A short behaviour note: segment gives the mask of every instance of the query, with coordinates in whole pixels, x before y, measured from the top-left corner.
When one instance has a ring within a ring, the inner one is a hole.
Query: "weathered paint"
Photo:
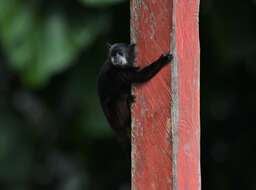
[[[169,65],[164,68],[151,80],[146,84],[135,86],[136,103],[133,109],[133,126],[132,139],[133,147],[132,158],[133,162],[132,169],[132,190],[159,190],[170,189],[172,182],[171,174],[172,168],[171,153],[172,147],[170,142],[171,138],[170,113],[171,111],[170,103],[171,98],[170,87],[170,70],[171,66]],[[141,66],[149,64],[161,55],[170,51],[170,38],[172,26],[171,11],[171,1],[167,0],[162,0],[161,3],[155,0],[148,1],[142,0],[138,1],[134,0],[132,3],[132,21],[132,35],[137,45],[137,63]]]
[[[145,84],[134,86],[134,93],[136,96],[136,102],[133,107],[132,136],[132,190],[200,190],[200,139],[199,106],[199,49],[198,26],[198,11],[199,0],[131,0],[131,33],[132,41],[137,43],[137,65],[144,66],[150,63],[156,59],[162,54],[172,50],[175,57],[172,65],[167,66],[151,80]]]
[[[175,4],[174,12],[176,40],[176,57],[178,64],[178,81],[179,113],[179,118],[177,132],[178,145],[177,154],[177,186],[179,190],[199,190],[201,185],[200,180],[200,103],[200,91],[200,81],[199,77],[200,69],[200,56],[199,37],[198,24],[199,0],[177,0],[173,3]]]

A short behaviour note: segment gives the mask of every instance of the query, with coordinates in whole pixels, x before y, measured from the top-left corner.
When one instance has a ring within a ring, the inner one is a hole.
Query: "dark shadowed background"
[[[99,69],[106,57],[106,42],[129,42],[129,2],[124,0],[0,0],[0,190],[129,190],[130,173],[128,162],[120,146],[117,142],[100,109],[96,93],[96,82]],[[201,141],[202,185],[204,190],[256,190],[256,185],[256,143],[255,139],[256,129],[255,121],[256,93],[256,0],[251,0],[202,0],[200,17],[201,59]]]

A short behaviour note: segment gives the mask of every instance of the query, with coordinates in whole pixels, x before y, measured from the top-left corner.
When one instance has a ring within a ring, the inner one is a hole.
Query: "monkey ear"
[[[136,45],[135,43],[132,43],[128,46],[133,49],[134,49]]]
[[[107,49],[110,49],[112,45],[111,43],[107,42],[106,45]]]
[[[129,46],[129,51],[134,53],[135,52],[135,48],[136,44],[135,43],[131,43]]]

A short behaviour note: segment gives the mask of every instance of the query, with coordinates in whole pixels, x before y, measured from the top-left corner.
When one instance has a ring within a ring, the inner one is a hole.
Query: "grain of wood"
[[[134,86],[134,93],[136,97],[136,102],[132,109],[132,190],[200,190],[200,132],[199,109],[199,51],[198,20],[199,0],[164,0],[160,1],[152,0],[131,0],[131,40],[137,44],[137,54],[136,63],[142,67],[150,63],[156,59],[162,54],[172,51],[174,55],[174,60],[172,64],[163,69],[151,80],[144,84]]]

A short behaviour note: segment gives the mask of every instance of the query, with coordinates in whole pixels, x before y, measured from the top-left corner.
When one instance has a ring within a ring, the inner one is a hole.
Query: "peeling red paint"
[[[134,92],[137,101],[133,107],[132,138],[132,190],[200,190],[200,152],[199,93],[199,49],[198,26],[198,10],[199,0],[164,0],[158,1],[154,0],[131,0],[131,35],[132,39],[137,45],[137,65],[144,66],[152,62],[157,59],[160,55],[169,52],[171,48],[175,56],[173,64],[168,66],[163,69],[151,80],[145,84],[134,86]]]

